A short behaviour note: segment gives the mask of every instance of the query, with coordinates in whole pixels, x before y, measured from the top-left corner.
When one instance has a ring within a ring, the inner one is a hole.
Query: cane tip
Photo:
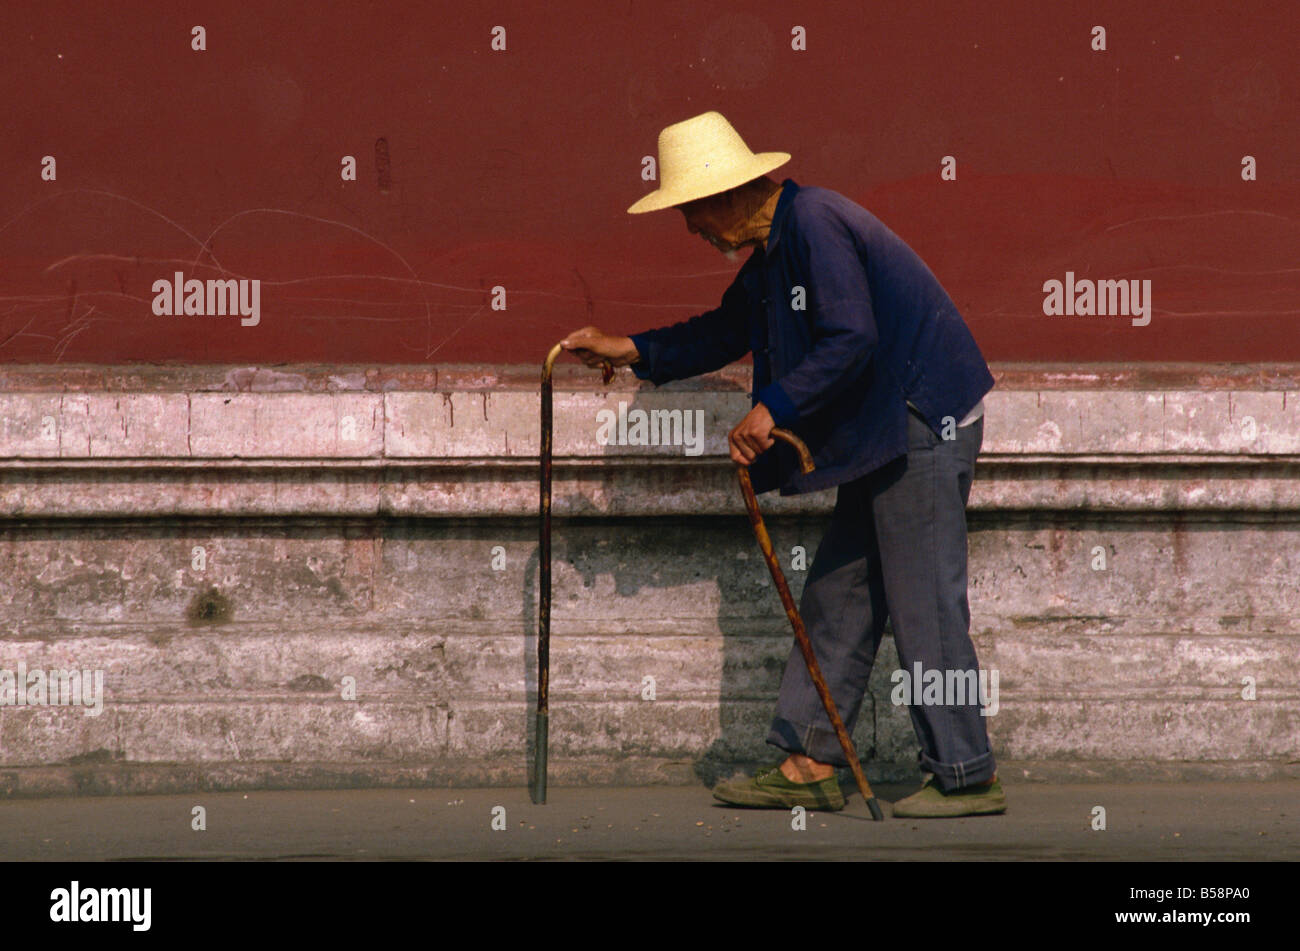
[[[873,797],[867,801],[867,805],[874,821],[883,821],[884,816],[877,799]]]

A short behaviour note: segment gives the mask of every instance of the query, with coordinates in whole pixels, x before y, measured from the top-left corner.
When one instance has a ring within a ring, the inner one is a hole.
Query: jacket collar
[[[787,178],[782,183],[783,187],[774,212],[765,248],[765,253],[770,253],[779,241],[787,218],[787,211],[792,200],[799,187],[793,179]]]

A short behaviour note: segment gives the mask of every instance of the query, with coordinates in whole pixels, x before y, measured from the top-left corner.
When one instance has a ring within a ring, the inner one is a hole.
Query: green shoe
[[[714,798],[731,805],[754,808],[791,808],[795,806],[832,811],[844,809],[846,800],[834,775],[822,781],[810,783],[796,783],[785,777],[778,766],[759,771],[753,778],[720,783],[713,791]]]
[[[1006,812],[1006,798],[999,781],[995,778],[990,786],[966,787],[947,793],[940,791],[932,775],[919,791],[895,803],[893,809],[893,816],[900,818],[941,818],[979,815],[1000,814]]]

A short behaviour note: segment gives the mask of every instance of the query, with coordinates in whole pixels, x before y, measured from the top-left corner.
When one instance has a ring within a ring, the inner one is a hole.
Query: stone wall
[[[536,631],[537,371],[533,367],[363,368],[30,367],[0,371],[0,667],[102,671],[102,707],[0,705],[0,794],[105,793],[211,788],[525,784]],[[998,711],[988,722],[1003,773],[1032,780],[1300,776],[1300,371],[1294,367],[1004,365],[987,403],[985,442],[970,508],[972,630],[983,666],[999,673]],[[777,756],[763,741],[791,634],[741,509],[724,435],[749,405],[743,367],[656,390],[623,370],[608,389],[590,372],[567,364],[557,371],[551,771],[552,783],[702,783]],[[855,736],[872,779],[915,778],[915,744],[906,710],[889,702],[896,655],[887,636]],[[601,445],[596,412],[644,409],[701,411],[705,436],[699,456],[678,447]],[[796,596],[804,583],[790,552],[815,553],[834,494],[761,501]]]

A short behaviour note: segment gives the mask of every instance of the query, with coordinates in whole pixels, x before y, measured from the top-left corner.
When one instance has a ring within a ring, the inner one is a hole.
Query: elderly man
[[[627,209],[634,214],[677,206],[691,231],[727,254],[754,248],[715,309],[669,327],[618,337],[588,326],[569,334],[563,345],[590,366],[608,360],[657,385],[715,370],[749,352],[753,354],[753,408],[729,434],[731,459],[749,466],[755,490],[795,494],[838,487],[834,511],[809,573],[799,607],[827,683],[849,730],[853,729],[888,617],[904,671],[938,671],[945,684],[977,676],[978,662],[969,634],[965,507],[982,438],[983,397],[994,384],[987,365],[954,303],[917,254],[867,210],[834,191],[773,180],[766,174],[790,159],[787,152],[753,154],[723,116],[712,111],[665,128],[659,138],[660,187]],[[714,797],[733,806],[844,808],[834,768],[848,765],[797,648],[788,657],[767,742],[789,754],[778,766],[717,786]],[[927,780],[920,791],[894,805],[895,816],[942,817],[1005,812],[1006,807],[978,698],[932,697],[916,683],[909,707]],[[792,452],[769,435],[774,425],[791,429],[809,445],[817,468],[800,475]]]

